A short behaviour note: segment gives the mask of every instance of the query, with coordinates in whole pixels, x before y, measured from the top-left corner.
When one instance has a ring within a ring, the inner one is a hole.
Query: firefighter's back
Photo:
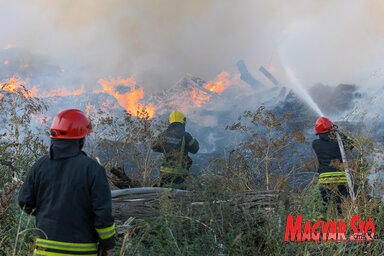
[[[319,166],[318,171],[319,173],[337,171],[340,169],[332,164],[337,162],[341,163],[342,160],[340,150],[337,141],[331,138],[329,133],[325,134],[320,134],[319,139],[313,140],[312,146],[316,154],[318,161]]]
[[[36,211],[36,224],[38,228],[43,230],[49,238],[53,240],[85,243],[86,242],[97,242],[98,237],[93,223],[94,221],[92,209],[90,191],[94,177],[104,170],[93,160],[81,152],[77,155],[69,158],[57,159],[50,159],[47,155],[43,160],[41,166],[36,171]]]

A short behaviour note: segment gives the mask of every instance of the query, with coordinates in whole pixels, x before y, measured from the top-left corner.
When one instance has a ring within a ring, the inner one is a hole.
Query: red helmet
[[[332,131],[335,125],[327,118],[325,117],[319,117],[316,122],[315,127],[316,133],[319,134],[326,133]]]
[[[50,132],[51,138],[60,139],[79,139],[84,137],[92,132],[92,128],[90,120],[88,119],[82,111],[75,109],[69,109],[61,112],[55,117],[52,124],[50,128]]]

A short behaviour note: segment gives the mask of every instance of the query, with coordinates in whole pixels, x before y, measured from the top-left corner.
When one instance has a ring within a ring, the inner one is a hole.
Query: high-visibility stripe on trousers
[[[160,172],[162,173],[178,175],[188,175],[188,170],[184,169],[186,168],[178,167],[173,167],[161,166],[160,168]]]
[[[37,237],[36,244],[36,248],[33,255],[36,256],[64,256],[75,255],[92,256],[96,256],[98,248],[97,247],[97,243],[75,243],[63,242],[38,238]]]
[[[347,180],[345,172],[323,172],[325,173],[321,173],[319,177],[319,184],[340,184],[347,183]]]

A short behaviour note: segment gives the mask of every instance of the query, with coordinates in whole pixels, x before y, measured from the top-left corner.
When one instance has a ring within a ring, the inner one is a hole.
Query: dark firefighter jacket
[[[49,240],[71,243],[99,243],[99,247],[104,250],[114,248],[114,237],[115,233],[114,222],[112,215],[111,194],[105,171],[96,161],[88,157],[81,149],[79,140],[52,140],[49,155],[42,157],[33,165],[28,174],[19,194],[19,204],[22,209],[29,214],[31,213],[36,216],[36,227],[43,231],[37,236]],[[57,248],[62,248],[60,243]]]
[[[188,152],[194,154],[198,152],[199,148],[199,144],[197,140],[192,137],[189,133],[185,131],[185,125],[181,123],[177,122],[169,125],[169,127],[162,133],[158,137],[155,143],[153,143],[152,148],[154,151],[164,153],[164,161],[163,165],[170,167],[180,166],[184,168],[189,169],[192,163],[192,161],[188,155]],[[181,152],[184,152],[181,158]],[[181,147],[184,143],[184,148]]]
[[[319,134],[319,139],[313,140],[312,146],[316,154],[318,161],[319,166],[318,167],[318,173],[333,172],[337,172],[342,170],[337,165],[342,163],[342,159],[340,149],[335,135],[331,133],[326,133],[322,134]],[[351,140],[344,135],[340,134],[342,138],[345,149],[352,149],[352,144]],[[335,167],[334,165],[335,162]]]

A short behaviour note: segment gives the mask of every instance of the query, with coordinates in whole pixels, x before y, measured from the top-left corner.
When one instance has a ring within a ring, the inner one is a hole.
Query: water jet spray
[[[297,78],[293,71],[288,67],[286,65],[285,71],[288,78],[291,84],[294,88],[295,92],[297,92],[300,97],[306,102],[308,106],[312,108],[319,116],[324,116],[324,115],[318,106],[309,94],[302,84]]]

